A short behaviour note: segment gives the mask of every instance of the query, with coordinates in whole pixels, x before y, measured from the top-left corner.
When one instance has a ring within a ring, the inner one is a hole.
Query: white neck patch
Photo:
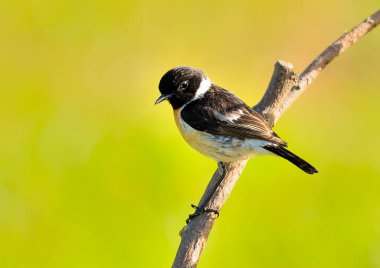
[[[196,92],[195,95],[191,101],[193,101],[200,98],[201,97],[210,89],[212,83],[211,83],[210,79],[206,77],[206,78],[202,80],[199,87]]]

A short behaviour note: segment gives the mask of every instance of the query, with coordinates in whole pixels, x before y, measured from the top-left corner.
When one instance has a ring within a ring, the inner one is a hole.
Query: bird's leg
[[[195,209],[194,213],[189,215],[188,219],[186,221],[187,224],[194,218],[206,212],[216,213],[217,217],[219,216],[219,211],[218,211],[214,209],[206,208],[209,202],[219,187],[226,175],[226,169],[225,165],[221,162],[218,162],[218,167],[222,172],[222,176],[221,174],[220,178],[214,186],[212,190],[208,195],[204,201],[198,206],[191,204],[191,207]]]

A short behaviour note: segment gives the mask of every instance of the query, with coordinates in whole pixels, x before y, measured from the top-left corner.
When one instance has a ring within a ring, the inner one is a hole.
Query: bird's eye
[[[184,81],[180,84],[179,89],[180,90],[185,90],[188,86],[189,85],[188,81]]]

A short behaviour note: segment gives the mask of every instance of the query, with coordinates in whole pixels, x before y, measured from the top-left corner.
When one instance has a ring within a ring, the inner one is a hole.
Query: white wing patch
[[[214,114],[217,119],[221,121],[232,123],[233,123],[239,119],[240,119],[243,114],[244,114],[243,110],[239,109],[226,114],[223,114],[217,111],[214,111]],[[249,124],[243,123],[238,123],[239,125],[240,126],[248,128],[252,130],[259,131],[266,131],[266,129],[261,127],[260,125]]]
[[[215,116],[218,120],[223,121],[231,122],[231,123],[239,119],[243,113],[243,111],[239,109],[239,110],[234,111],[226,114],[218,113],[220,112],[215,111]]]

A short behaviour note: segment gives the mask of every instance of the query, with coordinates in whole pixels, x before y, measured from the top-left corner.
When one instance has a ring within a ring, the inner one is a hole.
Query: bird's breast
[[[174,110],[174,113],[175,121],[180,132],[183,137],[189,144],[193,146],[193,144],[199,143],[203,142],[201,140],[201,136],[199,132],[191,127],[185,122],[182,119],[180,115],[182,109],[176,109],[178,110]]]

